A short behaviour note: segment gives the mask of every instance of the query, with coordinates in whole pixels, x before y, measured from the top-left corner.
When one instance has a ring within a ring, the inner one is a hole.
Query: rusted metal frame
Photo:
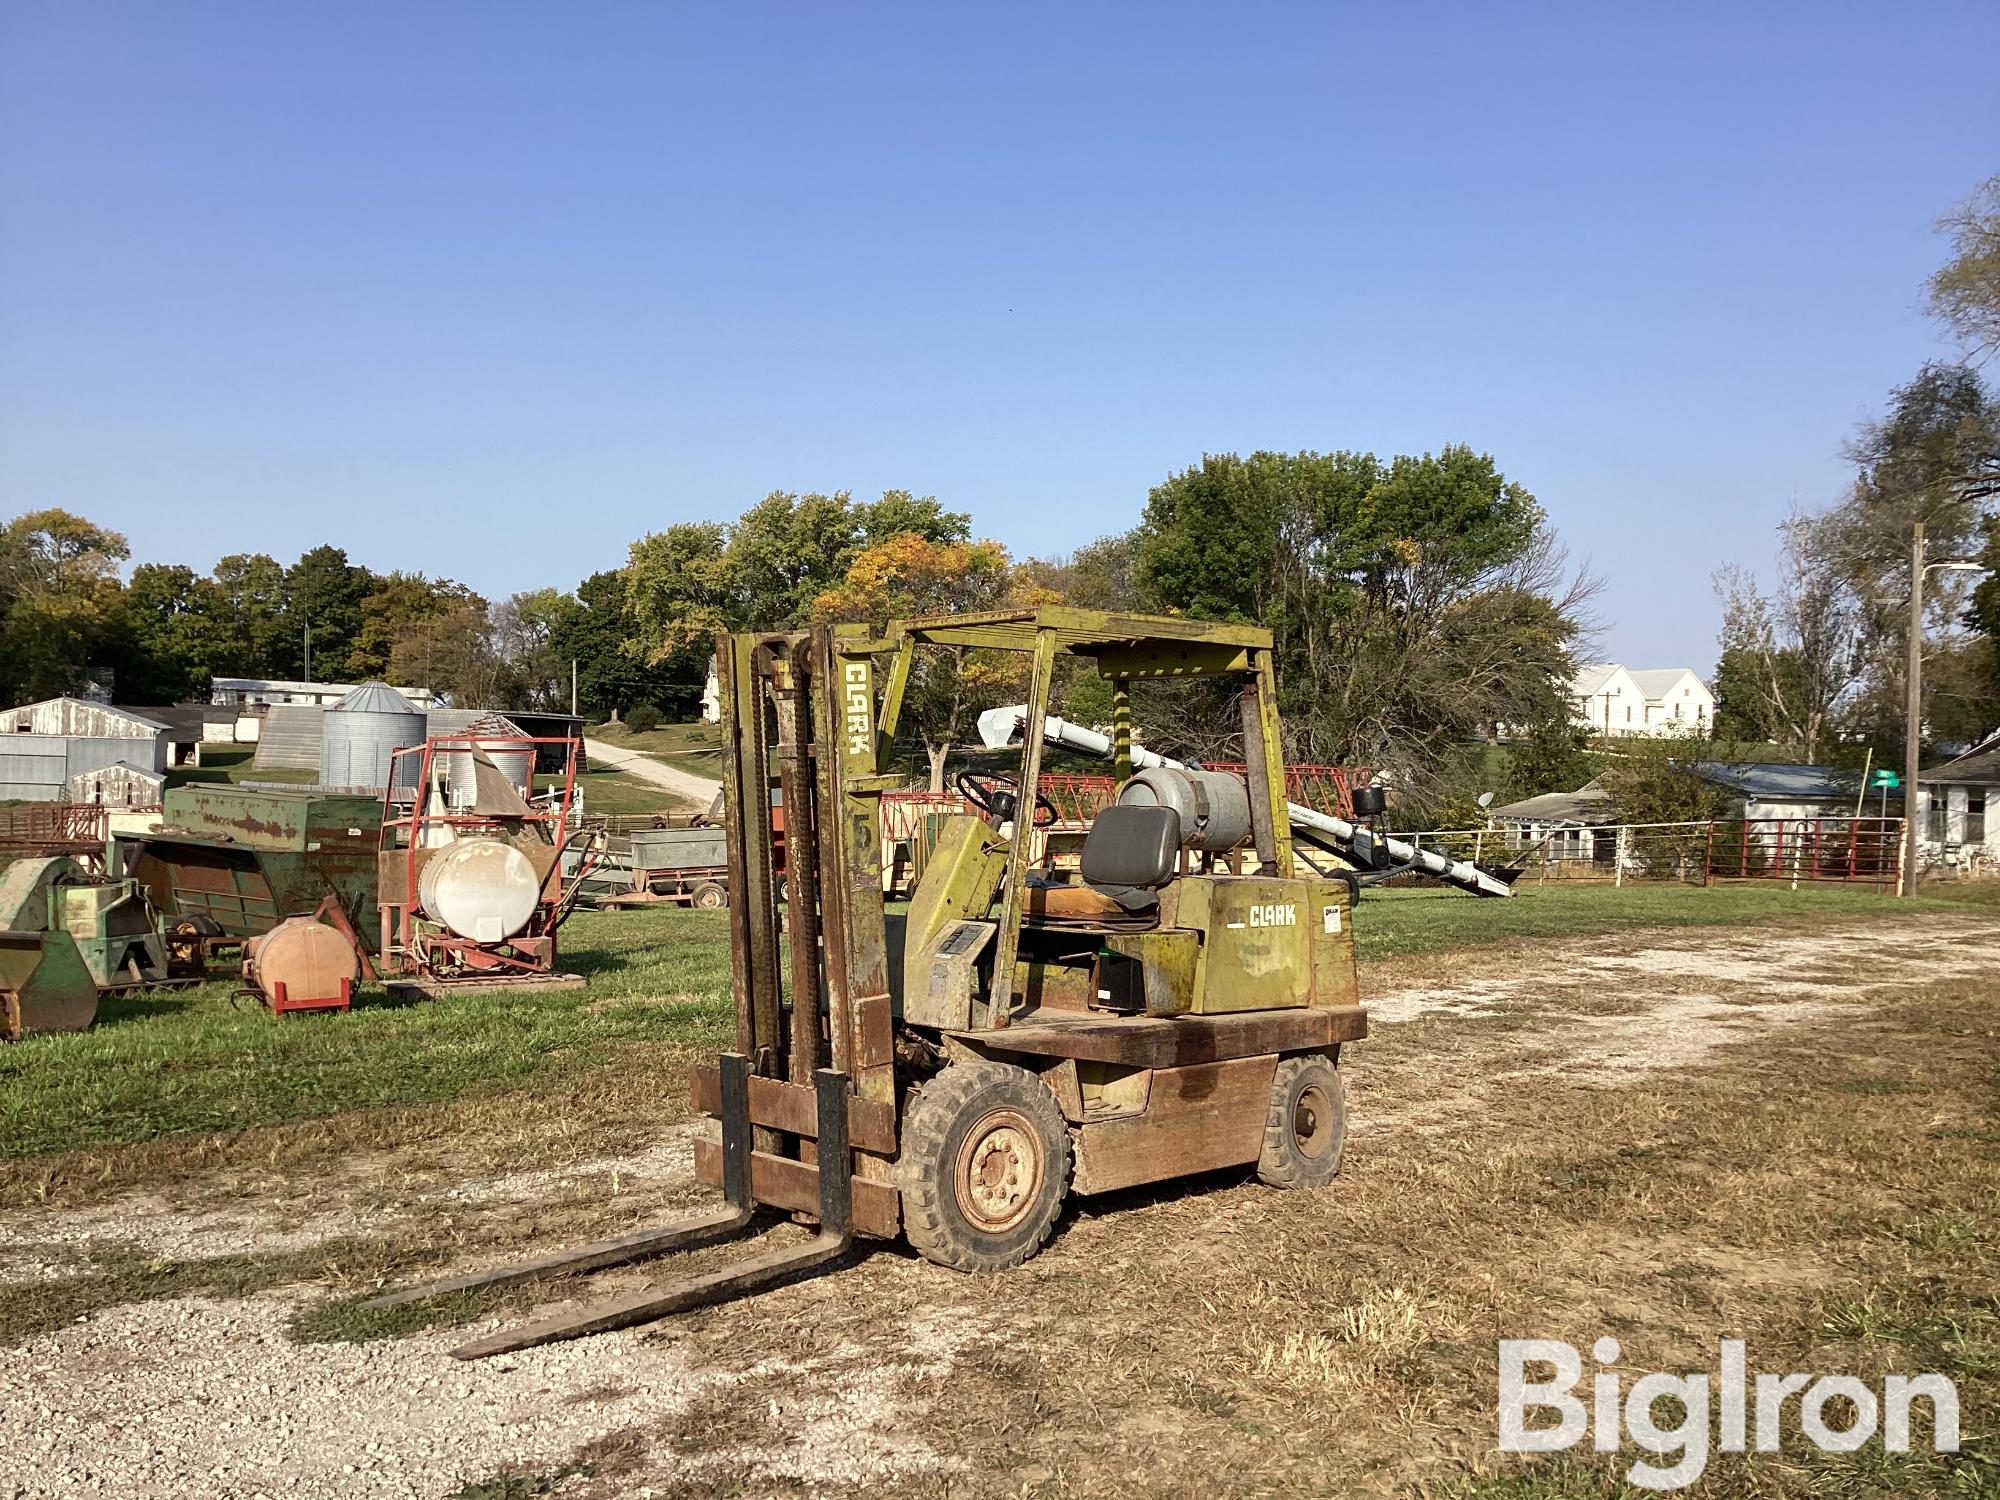
[[[1252,832],[1252,842],[1259,864],[1259,875],[1275,872],[1275,845],[1272,820],[1272,806],[1284,804],[1282,772],[1276,779],[1282,790],[1274,794],[1264,735],[1262,715],[1259,710],[1260,682],[1254,677],[1245,681],[1239,693],[1239,701]]]
[[[806,637],[798,636],[772,649],[772,674],[777,705],[779,775],[786,816],[791,1019],[787,1074],[794,1084],[809,1085],[820,1063],[820,971],[817,809],[812,762],[809,652],[803,649]]]
[[[1018,816],[1008,851],[998,926],[988,1012],[990,1026],[998,1028],[1010,1024],[1013,1001],[1013,980],[1026,895],[1026,881],[1033,841],[1028,823]],[[1053,631],[1040,631],[1035,642],[1024,727],[1024,742],[1020,786],[1029,794],[1038,784],[1045,734],[1046,717],[1058,640]],[[1032,799],[1026,797],[1028,818],[1032,817]]]
[[[860,1096],[881,1101],[895,1100],[893,1025],[881,865],[880,799],[884,778],[877,773],[873,654],[880,644],[858,626],[839,625],[823,628],[827,665],[821,701],[832,700],[839,730],[821,746],[822,787],[826,786],[828,762],[835,795],[821,802],[822,822],[837,829],[839,864],[822,866],[822,891],[839,884],[850,1047],[846,1071]],[[863,1176],[886,1179],[892,1165],[884,1158],[863,1153],[858,1165]]]
[[[916,640],[904,634],[899,640],[885,680],[877,722],[874,768],[878,775],[888,769],[893,751],[893,742],[913,665]]]
[[[815,740],[822,752],[814,757],[819,865],[819,914],[832,1067],[851,1074],[852,1037],[848,953],[847,883],[842,842],[840,758],[836,752],[841,714],[838,665],[829,631],[822,627],[812,632],[810,668],[819,684],[811,699]]]
[[[744,698],[756,696],[755,684],[740,681],[733,635],[719,632],[715,639],[721,730],[721,761],[725,826],[742,829],[745,756],[743,742]],[[736,1051],[751,1057],[757,1048],[753,1001],[755,982],[747,901],[731,901],[729,910]],[[733,891],[747,892],[749,885],[746,841],[741,835],[727,840],[728,875]]]
[[[636,1262],[741,1230],[749,1225],[753,1210],[749,1189],[750,1128],[748,1098],[749,1060],[733,1052],[719,1057],[725,1209],[493,1269],[459,1275],[381,1296],[362,1305],[370,1309],[386,1309],[470,1290],[498,1288]]]
[[[1287,798],[1281,725],[1279,717],[1273,652],[1269,646],[1253,648],[1249,654],[1255,679],[1258,732],[1252,735],[1246,723],[1246,755],[1251,744],[1260,744],[1264,760],[1263,775],[1251,784],[1253,809],[1261,800],[1269,816],[1273,863],[1280,878],[1290,878],[1294,872],[1294,858]]]
[[[770,1126],[790,1135],[813,1139],[820,1135],[815,1088],[752,1075],[748,1081],[749,1122]],[[894,1108],[882,1102],[856,1097],[849,1102],[848,1127],[850,1143],[857,1148],[893,1154],[896,1148]],[[718,1067],[696,1066],[689,1071],[689,1102],[696,1112],[719,1116],[723,1113],[720,1101],[721,1075]]]
[[[746,687],[738,706],[743,741],[742,775],[738,790],[743,807],[735,830],[744,849],[747,882],[740,892],[732,891],[730,905],[743,907],[747,920],[752,978],[751,997],[756,1049],[751,1054],[754,1071],[764,1076],[782,1076],[787,1039],[782,1026],[780,940],[775,901],[776,878],[770,792],[770,715],[767,711],[766,688],[769,654],[765,638],[746,634],[735,637],[739,679]]]

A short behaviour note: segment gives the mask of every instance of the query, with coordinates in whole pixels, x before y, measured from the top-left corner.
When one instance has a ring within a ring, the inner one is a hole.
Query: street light
[[[1977,562],[1953,560],[1925,563],[1924,524],[1920,520],[1913,525],[1911,564],[1912,574],[1908,650],[1904,798],[1904,820],[1901,895],[1915,895],[1917,879],[1919,851],[1917,804],[1920,751],[1923,614],[1924,581],[1931,571],[1985,571]]]

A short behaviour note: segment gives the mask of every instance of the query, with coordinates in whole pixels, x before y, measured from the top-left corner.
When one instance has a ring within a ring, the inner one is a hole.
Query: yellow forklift
[[[1263,628],[1048,607],[1019,611],[719,637],[725,784],[736,1032],[734,1050],[692,1073],[692,1099],[720,1128],[696,1147],[697,1176],[722,1190],[722,1207],[694,1219],[377,1298],[376,1307],[621,1265],[751,1229],[762,1213],[815,1219],[818,1235],[693,1278],[658,1285],[473,1342],[454,1352],[466,1359],[635,1324],[752,1291],[840,1258],[858,1238],[905,1239],[931,1261],[967,1271],[1004,1271],[1038,1252],[1066,1199],[1250,1163],[1273,1187],[1319,1187],[1338,1173],[1346,1127],[1339,1048],[1365,1035],[1352,941],[1353,879],[1314,879],[1295,861],[1276,708],[1271,635]],[[901,706],[922,651],[1013,651],[1028,659],[1018,775],[961,779],[979,813],[949,818],[905,912],[889,914],[882,894],[878,798],[901,782],[889,767]],[[1118,800],[1093,819],[1073,875],[1035,869],[1028,848],[1052,684],[1064,653],[1089,658],[1113,687]],[[1238,685],[1246,772],[1226,774],[1169,765],[1132,770],[1131,684],[1198,676]],[[769,785],[782,787],[788,871],[774,865]]]

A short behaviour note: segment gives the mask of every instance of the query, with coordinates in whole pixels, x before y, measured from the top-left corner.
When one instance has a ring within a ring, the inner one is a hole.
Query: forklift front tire
[[[1258,1163],[1258,1177],[1268,1185],[1281,1188],[1308,1188],[1323,1186],[1337,1177],[1344,1145],[1345,1123],[1344,1091],[1339,1069],[1325,1054],[1315,1052],[1281,1058],[1277,1063],[1262,1148]]]
[[[1066,1193],[1072,1159],[1067,1127],[1055,1099],[1030,1071],[1009,1065],[981,1062],[950,1065],[919,1090],[906,1113],[897,1168],[906,1237],[929,1261],[964,1271],[999,1271],[1017,1266],[1035,1254],[1050,1236]]]

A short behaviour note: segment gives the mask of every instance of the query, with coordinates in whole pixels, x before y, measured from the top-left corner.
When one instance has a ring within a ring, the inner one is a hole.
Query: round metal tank
[[[379,681],[359,686],[322,714],[319,776],[322,787],[380,790],[388,784],[392,750],[421,745],[425,734],[425,719],[400,692]],[[420,760],[411,755],[397,766],[397,785],[415,786]]]
[[[1119,792],[1120,805],[1165,805],[1179,813],[1185,847],[1207,853],[1220,853],[1236,848],[1250,838],[1252,829],[1247,784],[1242,776],[1230,773],[1168,768],[1151,768],[1136,773]]]
[[[472,739],[473,747],[456,746],[439,752],[436,758],[442,765],[455,802],[470,797],[475,786],[472,757],[474,750],[483,751],[511,785],[525,793],[532,781],[536,747],[529,745],[506,745],[505,741],[522,737],[521,729],[500,714],[485,714],[447,737],[456,740]]]
[[[291,1004],[329,999],[341,995],[343,982],[350,986],[359,978],[358,958],[348,939],[331,927],[311,917],[292,917],[244,945],[244,976],[269,1002],[279,999],[278,985],[284,986],[284,998]]]
[[[424,865],[417,886],[422,911],[458,936],[478,942],[500,942],[517,934],[527,925],[538,905],[541,884],[525,854],[508,842],[490,838],[469,838],[454,842],[430,857]]]

